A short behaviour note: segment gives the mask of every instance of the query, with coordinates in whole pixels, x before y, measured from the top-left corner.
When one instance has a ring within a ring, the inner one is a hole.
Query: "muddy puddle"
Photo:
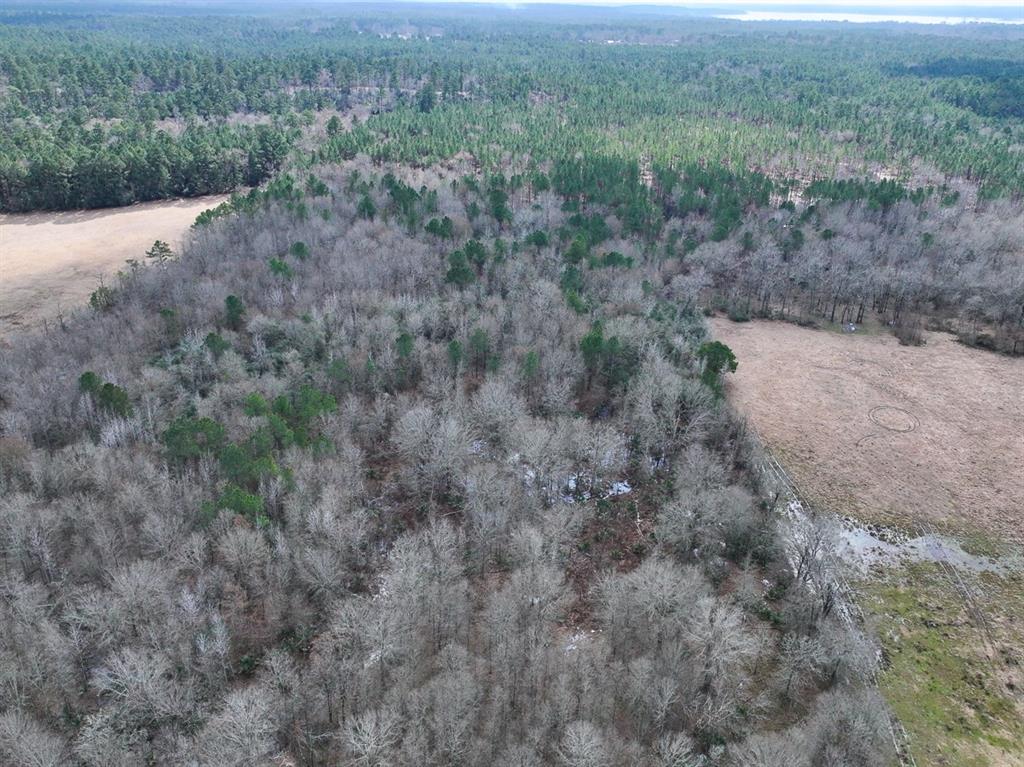
[[[923,531],[916,536],[893,528],[866,524],[850,517],[843,517],[835,527],[835,554],[842,563],[862,575],[877,567],[894,567],[917,563],[932,563],[948,565],[964,572],[1004,574],[1012,572],[1024,572],[1024,557],[1020,552],[998,557],[968,552],[956,539],[941,534]],[[808,520],[808,515],[799,500],[791,500],[783,513],[792,520]]]
[[[998,558],[968,552],[953,538],[933,533],[911,536],[892,529],[874,526],[865,526],[852,519],[844,519],[839,534],[839,544],[837,552],[843,561],[861,571],[865,571],[877,566],[893,566],[917,563],[945,563],[958,569],[975,573],[988,573],[1004,574],[1012,570],[1021,568],[1020,557],[1004,557]]]

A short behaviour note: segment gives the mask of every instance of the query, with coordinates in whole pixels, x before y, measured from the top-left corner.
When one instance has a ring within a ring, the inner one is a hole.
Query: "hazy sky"
[[[597,5],[668,5],[682,7],[715,6],[755,6],[759,5],[780,6],[786,5],[846,8],[847,9],[871,7],[884,10],[891,9],[895,12],[912,7],[955,7],[959,9],[1010,8],[1018,8],[1024,15],[1024,0],[901,0],[897,3],[890,0],[532,0],[536,2],[554,3],[569,2]],[[498,3],[511,5],[522,4],[525,0],[491,0]]]
[[[580,5],[603,6],[655,5],[688,8],[708,7],[721,10],[722,18],[737,18],[748,21],[784,20],[861,21],[911,21],[925,23],[943,23],[963,21],[984,21],[1024,25],[1024,0],[890,0],[447,0],[451,2],[488,2],[513,8],[538,3],[560,3]]]

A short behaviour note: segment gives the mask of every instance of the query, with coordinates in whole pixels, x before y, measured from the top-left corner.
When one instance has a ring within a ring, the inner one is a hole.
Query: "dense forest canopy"
[[[328,7],[314,14],[202,15],[174,13],[157,6],[129,13],[100,6],[96,14],[15,6],[0,15],[0,116],[6,128],[0,140],[0,209],[14,210],[92,207],[229,190],[261,183],[287,164],[350,157],[362,151],[380,159],[427,165],[465,151],[491,171],[511,159],[527,164],[584,153],[657,162],[673,167],[701,160],[766,171],[775,179],[873,175],[973,182],[985,197],[1017,196],[1024,187],[1024,128],[1019,111],[1023,57],[1020,33],[985,26],[956,35],[957,58],[950,58],[948,30],[909,32],[886,27],[850,30],[820,25],[766,27],[669,15],[530,10],[482,9]]]
[[[460,169],[379,165],[362,156],[297,179],[287,175],[200,218],[181,256],[159,243],[60,328],[15,339],[0,357],[0,552],[5,574],[0,614],[0,760],[10,764],[381,765],[649,765],[653,767],[885,765],[895,763],[890,719],[872,683],[878,651],[847,614],[835,585],[830,520],[780,515],[780,489],[759,473],[759,447],[722,400],[722,380],[738,363],[725,346],[709,341],[691,283],[664,270],[670,230],[631,231],[628,199],[583,200],[590,170],[579,162],[557,169],[553,189],[530,194],[501,177]],[[736,192],[758,194],[759,184],[745,178]]]
[[[901,763],[899,729],[875,687],[881,655],[852,612],[836,565],[834,519],[796,512],[778,477],[764,471],[760,443],[724,400],[725,380],[745,362],[707,334],[705,315],[891,326],[904,343],[919,343],[923,325],[959,332],[965,342],[1007,353],[1024,352],[1024,129],[1016,99],[1024,53],[1017,30],[770,25],[757,28],[654,11],[328,6],[317,8],[15,4],[0,11],[0,206],[4,211],[59,210],[234,191],[227,201],[199,216],[181,248],[157,241],[75,311],[0,348],[0,764],[89,767],[171,765],[690,767],[886,767]]]

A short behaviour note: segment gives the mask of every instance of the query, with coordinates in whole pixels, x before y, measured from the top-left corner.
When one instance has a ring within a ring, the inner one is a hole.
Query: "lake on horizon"
[[[1007,18],[900,14],[802,11],[772,11],[747,11],[743,13],[717,15],[716,18],[746,21],[785,21],[879,23],[890,22],[924,24],[1017,24],[1024,24],[1024,18]]]

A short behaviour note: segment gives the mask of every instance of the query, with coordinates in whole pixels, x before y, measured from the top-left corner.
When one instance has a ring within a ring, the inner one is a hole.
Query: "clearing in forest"
[[[224,201],[227,196],[209,196],[197,198],[147,203],[121,208],[53,213],[9,214],[0,215],[0,336],[85,305],[91,292],[104,280],[109,284],[128,258],[144,259],[144,253],[158,239],[168,242],[176,252],[186,232],[199,213]]]
[[[981,535],[1022,545],[1024,537],[1024,361],[966,347],[947,334],[927,333],[924,347],[901,346],[893,336],[844,334],[767,321],[737,323],[717,318],[710,321],[714,335],[733,349],[740,364],[735,374],[727,377],[727,395],[780,457],[802,490],[824,509],[915,531],[927,524],[963,536]]]

